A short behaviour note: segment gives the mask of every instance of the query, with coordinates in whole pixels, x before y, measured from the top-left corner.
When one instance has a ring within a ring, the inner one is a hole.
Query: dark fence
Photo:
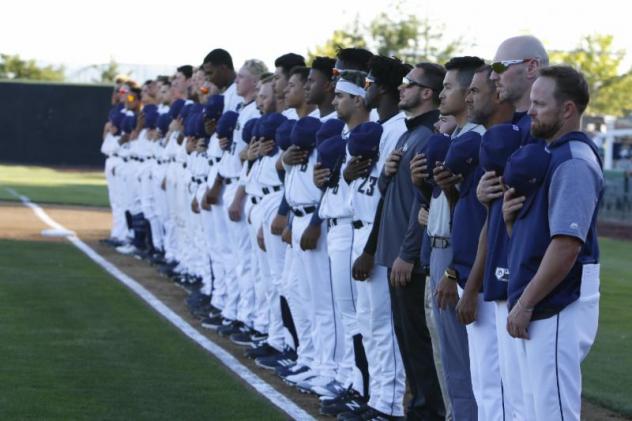
[[[98,167],[103,165],[104,158],[99,151],[102,140],[102,131],[110,105],[111,87],[96,85],[82,85],[35,83],[0,82],[0,162],[58,166]]]

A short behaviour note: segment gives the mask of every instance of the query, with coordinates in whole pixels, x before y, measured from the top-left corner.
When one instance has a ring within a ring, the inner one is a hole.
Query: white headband
[[[364,98],[367,92],[362,88],[353,83],[348,81],[341,78],[337,82],[335,89],[337,91],[347,93],[351,95],[360,96]]]

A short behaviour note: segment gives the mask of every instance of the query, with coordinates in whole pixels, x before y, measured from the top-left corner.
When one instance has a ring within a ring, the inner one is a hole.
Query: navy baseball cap
[[[158,108],[157,105],[153,104],[147,104],[143,106],[142,111],[143,113],[158,112]]]
[[[176,99],[171,105],[169,111],[169,113],[172,119],[174,119],[178,117],[181,111],[184,106],[185,102],[183,99]]]
[[[293,119],[288,119],[280,125],[277,129],[275,133],[275,140],[276,146],[283,150],[287,150],[292,143],[291,140],[291,134],[295,125],[297,121]]]
[[[125,113],[119,111],[119,112],[113,114],[111,118],[112,125],[119,131],[122,129],[122,122],[126,116]]]
[[[499,124],[488,129],[482,137],[479,155],[479,161],[482,167],[486,171],[494,171],[499,175],[503,174],[507,161],[511,155],[520,147],[522,140],[520,129],[517,125],[511,124]]]
[[[193,104],[191,103],[187,104],[186,104],[181,108],[180,112],[177,117],[183,120],[184,122],[188,117],[189,115]]]
[[[135,114],[131,114],[133,115],[125,115],[121,123],[121,129],[124,133],[129,134],[134,130],[137,124],[137,118]]]
[[[169,126],[172,120],[171,115],[168,113],[164,113],[159,115],[157,123],[157,126],[163,136],[168,132]]]
[[[254,132],[255,125],[258,125],[259,123],[263,118],[264,117],[260,118],[254,118],[247,121],[244,126],[242,130],[242,139],[245,143],[249,144],[254,134],[253,132]]]
[[[456,175],[467,175],[478,165],[479,159],[479,152],[481,141],[481,135],[477,132],[473,131],[469,131],[453,139],[446,155],[444,164],[446,168]]]
[[[543,142],[539,142],[526,145],[515,151],[510,157],[506,164],[503,176],[504,183],[510,187],[514,188],[519,196],[529,196],[535,192],[542,183],[545,177],[549,166],[550,158],[550,154]]]
[[[324,168],[328,168],[333,173],[341,165],[346,153],[347,140],[346,142],[340,134],[338,134],[322,141],[320,143],[317,147],[317,151],[318,155],[317,160]]]
[[[421,152],[425,154],[429,171],[431,174],[437,163],[438,162],[443,162],[445,159],[451,143],[451,140],[449,136],[445,134],[438,133],[430,136],[427,141],[426,146]]]
[[[257,135],[258,138],[263,138],[267,140],[274,140],[277,130],[288,118],[280,113],[275,112],[273,113],[267,114],[260,119]]]
[[[184,122],[183,125],[183,132],[184,136],[191,137],[189,136],[194,136],[194,119],[187,115],[187,117]]]
[[[221,116],[223,112],[224,104],[224,95],[213,95],[209,97],[206,103],[203,108],[203,113],[206,118],[214,120],[218,120]]]
[[[322,125],[316,134],[316,147],[323,141],[337,135],[340,135],[345,125],[345,123],[341,120],[336,118],[332,118],[322,123]]]
[[[350,132],[348,142],[348,147],[350,155],[366,158],[376,159],[379,154],[379,149],[380,141],[383,130],[382,126],[380,124],[373,122],[367,122],[359,125]]]
[[[226,138],[232,141],[233,139],[233,132],[236,126],[237,121],[239,114],[234,111],[228,111],[223,113],[217,123],[216,128],[216,133],[219,139]]]
[[[203,112],[201,112],[196,114],[192,117],[194,130],[194,136],[198,138],[206,138],[207,136],[205,128],[205,117]]]
[[[157,108],[148,110],[146,110],[146,106],[143,110],[144,118],[144,128],[153,129],[155,129],[157,125],[159,114],[157,110]]]
[[[322,125],[321,121],[316,118],[307,116],[298,120],[294,127],[290,136],[292,145],[294,145],[304,150],[313,150],[316,145],[316,134]]]

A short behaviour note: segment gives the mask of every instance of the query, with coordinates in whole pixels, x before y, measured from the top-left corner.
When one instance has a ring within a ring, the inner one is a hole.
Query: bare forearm
[[[536,274],[524,291],[520,299],[523,306],[529,307],[533,307],[541,301],[562,282],[569,272],[574,264],[581,249],[581,243],[579,239],[567,236],[558,236],[553,238],[547,249]]]

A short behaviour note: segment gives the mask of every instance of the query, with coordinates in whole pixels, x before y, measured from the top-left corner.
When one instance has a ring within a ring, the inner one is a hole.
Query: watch
[[[458,280],[458,276],[457,272],[453,269],[451,268],[447,268],[444,273],[445,276],[450,279],[454,281],[456,281]]]

